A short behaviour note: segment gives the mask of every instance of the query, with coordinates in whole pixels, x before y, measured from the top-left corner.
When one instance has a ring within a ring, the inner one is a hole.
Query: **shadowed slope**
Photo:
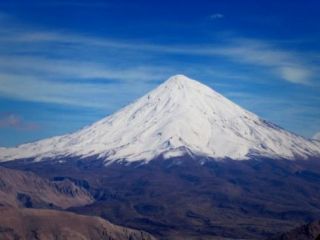
[[[264,239],[278,232],[283,232],[309,221],[320,219],[320,163],[319,159],[307,161],[293,161],[262,159],[243,161],[228,160],[222,161],[215,161],[203,158],[195,159],[187,157],[167,160],[161,159],[152,161],[148,164],[113,164],[103,168],[103,160],[85,159],[67,159],[63,164],[50,161],[23,164],[15,161],[5,163],[13,167],[31,170],[42,176],[47,176],[53,179],[70,179],[85,187],[95,196],[96,201],[89,205],[68,209],[77,213],[100,216],[116,224],[146,231],[161,239],[216,239],[220,237],[239,239]]]
[[[298,227],[292,230],[285,233],[279,235],[273,238],[268,239],[271,240],[320,240],[320,221],[314,221],[314,222]]]
[[[0,207],[0,239],[13,240],[19,239],[22,240],[38,239],[55,240],[134,240],[155,240],[152,236],[144,232],[117,226],[97,217],[82,216],[76,214],[52,210],[34,209],[22,209],[6,208]]]
[[[0,167],[0,204],[8,206],[23,207],[44,207],[67,208],[73,206],[78,206],[92,203],[94,200],[90,194],[85,190],[77,186],[69,180],[67,180],[60,182],[53,182],[39,177],[33,173],[21,171]]]

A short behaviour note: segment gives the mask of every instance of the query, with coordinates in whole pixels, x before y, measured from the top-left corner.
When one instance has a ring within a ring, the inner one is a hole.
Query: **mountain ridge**
[[[101,239],[116,240],[156,240],[153,236],[145,232],[116,225],[109,222],[101,218],[93,216],[85,216],[68,212],[45,209],[17,208],[0,207],[0,213],[2,217],[0,219],[0,239],[13,240],[19,239],[23,240],[34,239],[81,240]]]
[[[58,182],[50,181],[48,179],[42,178],[31,172],[11,169],[0,166],[0,206],[19,207],[51,208],[65,209],[71,207],[89,204],[94,201],[93,197],[84,189],[74,184],[73,182],[66,180]]]
[[[312,141],[286,131],[260,118],[255,114],[243,109],[212,89],[183,75],[177,75],[172,77],[147,94],[111,115],[74,133],[68,134],[21,145],[15,148],[0,148],[0,161],[6,161],[25,158],[33,158],[37,161],[58,157],[77,156],[81,157],[96,156],[109,162],[123,160],[129,162],[142,161],[147,162],[161,155],[165,158],[175,157],[190,154],[219,159],[229,158],[237,160],[245,160],[255,156],[285,159],[308,159],[309,157],[320,156],[320,143]]]

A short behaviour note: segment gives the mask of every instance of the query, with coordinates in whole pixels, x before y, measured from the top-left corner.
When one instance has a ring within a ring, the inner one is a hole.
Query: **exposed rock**
[[[98,217],[84,216],[76,214],[54,210],[15,208],[0,207],[0,239],[13,240],[19,239],[20,240],[98,240],[102,239],[109,240],[153,240],[156,239],[146,232],[126,228],[114,225],[109,222]]]
[[[38,176],[30,172],[21,171],[0,167],[0,204],[8,206],[21,207],[56,208],[67,208],[73,206],[79,206],[88,204],[94,201],[90,194],[84,189],[77,186],[69,180],[65,180],[60,182],[53,182]]]

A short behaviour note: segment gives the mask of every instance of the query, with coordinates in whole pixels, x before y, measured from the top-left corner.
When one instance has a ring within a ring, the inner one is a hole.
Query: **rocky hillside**
[[[88,204],[93,202],[93,199],[87,191],[75,185],[75,184],[68,180],[57,182],[53,182],[38,176],[30,172],[21,171],[0,167],[0,204],[6,206],[34,208],[67,208],[73,206],[79,206]]]
[[[320,221],[315,221],[313,222],[296,228],[290,231],[279,235],[269,240],[320,240]]]
[[[39,239],[44,239],[49,240],[53,239],[58,240],[98,240],[102,239],[111,240],[151,240],[156,239],[144,232],[130,229],[114,225],[98,217],[83,216],[72,213],[54,210],[18,208],[14,208],[0,207],[0,239],[13,240],[18,239],[22,240]]]

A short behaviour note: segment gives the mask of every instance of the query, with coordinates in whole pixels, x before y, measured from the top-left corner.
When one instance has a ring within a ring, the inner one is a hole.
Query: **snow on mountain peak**
[[[83,157],[96,155],[101,158],[112,161],[120,160],[133,161],[142,160],[149,161],[161,155],[165,158],[189,154],[212,157],[218,159],[228,158],[240,160],[248,159],[252,156],[293,159],[298,157],[305,158],[312,156],[320,156],[320,143],[310,141],[279,128],[261,119],[253,113],[248,112],[208,87],[183,75],[177,75],[170,78],[155,89],[128,106],[101,120],[74,133],[47,139],[32,143],[21,145],[15,148],[0,148],[0,159],[4,161],[23,158],[33,157],[39,160],[64,156],[76,156]]]
[[[169,90],[182,91],[186,91],[190,92],[195,91],[203,91],[205,92],[210,91],[212,92],[213,90],[207,86],[195,80],[191,79],[184,75],[180,74],[179,74],[171,77],[158,87],[164,86],[165,89],[171,91]]]
[[[197,85],[202,85],[200,82],[193,80],[184,75],[180,74],[179,74],[171,77],[163,83],[165,85],[169,87],[176,87],[181,88],[179,89],[191,87]],[[202,86],[206,87],[205,85]]]
[[[314,140],[320,141],[320,132],[318,132],[311,138]]]

